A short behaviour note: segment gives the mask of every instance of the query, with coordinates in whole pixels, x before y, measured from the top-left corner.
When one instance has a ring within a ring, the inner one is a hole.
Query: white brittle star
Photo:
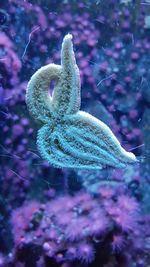
[[[79,70],[76,63],[72,42],[72,35],[68,34],[64,38],[61,53],[61,65],[50,64],[39,69],[31,78],[28,84],[27,91],[26,100],[28,108],[31,113],[36,120],[41,122],[43,126],[38,130],[37,143],[38,149],[42,157],[54,166],[57,167],[96,169],[100,169],[106,166],[110,166],[120,168],[124,167],[128,164],[136,162],[136,158],[133,153],[125,151],[121,146],[119,142],[108,126],[88,113],[87,112],[79,111],[80,107],[80,81]],[[49,92],[49,87],[51,80],[56,80],[56,85],[51,96]]]

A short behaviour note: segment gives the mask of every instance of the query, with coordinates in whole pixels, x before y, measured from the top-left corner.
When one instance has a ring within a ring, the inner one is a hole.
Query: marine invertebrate
[[[143,240],[146,238],[142,235],[141,228],[141,216],[137,209],[138,204],[133,203],[133,199],[129,196],[128,197],[131,201],[131,207],[133,204],[132,212],[127,214],[126,206],[120,204],[120,198],[127,197],[125,190],[120,192],[117,188],[113,188],[114,194],[107,199],[100,193],[94,197],[87,193],[81,191],[73,196],[68,195],[56,197],[50,201],[44,203],[34,202],[32,201],[23,203],[24,205],[13,211],[11,221],[12,223],[16,255],[19,249],[23,250],[30,245],[32,247],[37,246],[41,247],[41,257],[48,257],[50,266],[54,266],[51,261],[53,258],[53,261],[58,263],[79,261],[88,265],[89,263],[93,262],[93,266],[103,266],[103,264],[112,260],[112,253],[118,262],[118,266],[121,266],[117,255],[120,254],[121,258],[130,255],[129,260],[135,258],[140,255],[139,251],[143,250],[143,246],[139,249],[137,254],[137,248],[133,241],[141,239]],[[126,218],[126,227],[122,227],[121,217]],[[88,211],[84,204],[87,198],[90,204]],[[63,224],[60,218],[68,218]],[[95,265],[95,261],[101,262],[101,265]],[[65,203],[71,203],[70,207],[63,204]],[[106,189],[103,185],[101,189]]]
[[[93,246],[89,245],[91,244],[85,243],[81,243],[78,248],[78,258],[82,261],[80,262],[85,262],[87,264],[93,261],[94,259],[94,250]]]
[[[112,251],[117,252],[121,251],[124,247],[125,247],[126,243],[124,236],[119,234],[115,235],[115,233],[112,238],[112,242],[111,247],[112,247]]]
[[[147,14],[147,5],[139,5],[138,12],[133,17],[134,5],[121,5],[113,0],[102,1],[98,10],[93,1],[62,1],[51,1],[50,11],[42,0],[32,4],[24,1],[14,0],[9,0],[9,5],[3,0],[0,7],[9,13],[9,21],[0,25],[2,32],[0,50],[0,67],[1,71],[0,80],[0,100],[1,104],[0,119],[1,128],[0,149],[1,166],[0,170],[1,184],[0,188],[1,196],[1,214],[1,253],[0,262],[3,267],[9,265],[19,266],[24,264],[11,263],[13,247],[10,240],[9,214],[25,200],[36,196],[42,201],[47,197],[49,202],[52,196],[51,187],[53,183],[58,192],[63,189],[64,182],[61,176],[65,175],[70,178],[69,183],[69,192],[80,189],[81,183],[81,176],[77,178],[77,172],[67,169],[62,170],[50,168],[48,163],[40,159],[33,144],[35,138],[32,121],[30,121],[24,100],[27,80],[38,68],[52,62],[59,64],[60,57],[59,52],[60,42],[67,31],[72,33],[74,37],[73,41],[77,63],[80,70],[80,78],[82,82],[82,109],[103,120],[122,141],[127,151],[144,143],[144,147],[136,149],[136,156],[145,153],[145,159],[140,169],[138,164],[124,169],[98,171],[78,170],[83,175],[85,190],[95,193],[98,189],[98,184],[113,184],[114,175],[122,188],[127,181],[130,193],[135,195],[139,201],[144,198],[144,210],[149,211],[149,203],[148,182],[150,178],[148,168],[149,153],[148,149],[149,143],[148,125],[149,111],[150,93],[148,84],[150,71],[149,66],[150,46],[149,29],[144,28],[145,18]],[[35,32],[29,45],[23,61],[19,63],[17,59],[21,59],[26,47],[30,33],[37,25],[41,29]],[[58,212],[62,227],[71,221],[69,212],[63,216]],[[82,208],[86,206],[85,214],[92,208],[86,199],[82,204]],[[138,264],[142,266],[148,266],[150,262],[141,257]],[[106,201],[111,194],[108,189],[102,191]],[[31,249],[24,252],[24,257],[28,258],[35,250]],[[101,232],[92,228],[96,239]],[[55,233],[51,228],[49,236],[54,239]],[[75,246],[69,250],[76,255],[77,250]],[[139,239],[135,238],[134,242],[139,249]],[[105,106],[106,112],[101,111],[101,103]],[[63,267],[73,266],[77,264],[63,264]],[[22,122],[22,116],[27,118],[28,122]],[[117,264],[112,260],[110,265],[113,267]],[[142,131],[140,135],[134,133],[138,130]],[[119,207],[124,206],[120,198]],[[141,238],[148,234],[146,229]],[[96,67],[99,71],[95,77],[91,74],[96,74]],[[28,259],[26,265],[28,266],[32,259]],[[95,211],[91,218],[98,216]],[[108,205],[109,212],[115,214]],[[141,192],[141,183],[145,185]],[[97,266],[101,266],[101,260],[99,260]],[[118,237],[119,232],[113,234]],[[143,143],[142,132],[145,138]],[[140,257],[138,249],[136,254]],[[49,255],[54,252],[49,250]],[[131,210],[131,216],[135,217]],[[144,246],[140,245],[144,252]],[[8,260],[4,256],[8,254]],[[44,263],[40,265],[36,265],[44,267]],[[120,94],[125,91],[126,95]],[[119,262],[118,267],[123,265]],[[41,16],[43,12],[45,19]],[[41,11],[37,10],[38,5]],[[55,247],[50,243],[51,248]],[[127,244],[127,251],[130,251]],[[106,6],[111,6],[107,10]],[[135,52],[139,54],[139,58],[135,53]],[[130,231],[126,231],[129,236]],[[46,264],[52,266],[55,264]]]
[[[111,166],[120,168],[136,161],[136,158],[133,153],[124,151],[119,142],[110,129],[105,124],[88,113],[79,110],[80,108],[80,80],[78,67],[77,67],[73,50],[72,39],[71,35],[67,34],[64,39],[62,46],[61,57],[61,66],[53,64],[50,64],[39,69],[31,78],[28,85],[26,99],[29,110],[36,120],[40,121],[44,125],[38,132],[37,143],[40,154],[50,163],[57,167],[100,169],[106,166]],[[49,85],[52,79],[56,81],[56,85],[52,97],[49,93]]]

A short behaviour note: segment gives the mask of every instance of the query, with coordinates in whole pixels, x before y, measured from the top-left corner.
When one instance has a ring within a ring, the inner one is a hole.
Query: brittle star
[[[80,104],[81,100],[80,93],[80,79],[79,70],[76,63],[72,42],[72,34],[67,34],[64,38],[62,45],[61,56],[61,65],[49,64],[39,69],[31,78],[27,87],[26,102],[29,110],[34,118],[42,124],[41,128],[38,130],[37,141],[37,146],[41,156],[54,166],[60,168],[66,167],[71,168],[101,169],[107,166],[121,168],[129,164],[136,162],[137,160],[134,154],[126,151],[121,146],[119,142],[109,127],[104,123],[86,112],[80,110]],[[56,80],[56,85],[52,94],[49,93],[49,85],[52,80]]]

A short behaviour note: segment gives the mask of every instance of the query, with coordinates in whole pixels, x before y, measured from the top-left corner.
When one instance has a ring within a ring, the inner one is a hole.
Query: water
[[[85,267],[148,267],[150,263],[150,233],[149,229],[150,219],[150,159],[149,155],[150,147],[150,74],[149,62],[150,54],[150,1],[143,0],[69,1],[43,0],[31,1],[12,0],[6,1],[1,0],[0,11],[0,176],[0,267]],[[77,65],[79,69],[81,82],[81,105],[80,110],[87,112],[108,126],[126,151],[134,153],[138,161],[128,165],[130,157],[125,159],[124,153],[120,155],[120,146],[115,153],[117,145],[109,134],[103,132],[104,128],[93,124],[93,117],[87,122],[85,117],[77,117],[79,113],[80,98],[78,94],[79,86],[79,77],[71,55],[71,42],[72,42]],[[51,83],[46,81],[50,74],[46,77],[42,72],[42,81],[37,80],[32,89],[36,87],[38,91],[26,101],[27,85],[33,74],[41,67],[53,63],[61,65],[61,48],[62,52],[62,64],[66,70],[61,77],[59,66],[55,68]],[[72,35],[67,49],[62,49],[62,43],[68,33]],[[54,103],[50,103],[49,96],[56,96]],[[44,87],[49,93],[48,97],[43,95]],[[58,94],[54,94],[57,84],[59,85]]]

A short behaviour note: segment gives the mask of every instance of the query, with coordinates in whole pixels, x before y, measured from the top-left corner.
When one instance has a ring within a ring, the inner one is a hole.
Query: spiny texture
[[[136,159],[133,153],[127,152],[122,148],[119,142],[110,129],[101,121],[86,112],[80,111],[80,79],[78,67],[77,67],[73,50],[72,40],[72,36],[69,34],[65,36],[62,46],[61,57],[61,66],[53,64],[50,64],[41,68],[32,76],[27,88],[26,100],[29,110],[35,119],[39,121],[43,124],[42,128],[38,131],[37,143],[39,151],[43,158],[56,167],[79,168],[96,169],[100,169],[106,166],[109,166],[121,168],[126,166],[126,164],[134,163]],[[51,97],[49,93],[49,85],[51,80],[56,80],[56,85]]]
[[[110,263],[112,260],[112,254],[116,264],[119,260],[118,253],[122,259],[122,257],[127,257],[129,252],[131,261],[143,247],[142,239],[143,235],[140,231],[139,223],[141,219],[139,213],[139,207],[137,201],[133,198],[127,195],[118,188],[114,189],[102,186],[99,190],[99,192],[96,197],[93,197],[89,194],[84,192],[80,192],[74,196],[61,196],[44,204],[33,201],[27,202],[21,207],[13,211],[12,218],[13,233],[15,243],[16,255],[21,251],[30,246],[31,247],[39,246],[41,253],[38,257],[48,257],[49,261],[49,266],[55,266],[51,263],[52,259],[58,263],[79,261],[88,264],[97,260],[98,260],[102,267],[104,262]],[[134,244],[134,240],[137,240],[138,245]],[[30,254],[34,253],[32,249]],[[113,266],[122,266],[117,264]]]

